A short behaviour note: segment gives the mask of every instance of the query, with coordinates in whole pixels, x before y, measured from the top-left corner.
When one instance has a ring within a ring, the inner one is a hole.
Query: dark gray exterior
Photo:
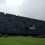
[[[33,35],[31,34],[36,35],[45,35],[45,21],[39,20],[34,19],[25,17],[18,16],[11,14],[5,14],[1,12],[0,13],[0,34],[21,34],[26,35],[24,34],[29,35]]]

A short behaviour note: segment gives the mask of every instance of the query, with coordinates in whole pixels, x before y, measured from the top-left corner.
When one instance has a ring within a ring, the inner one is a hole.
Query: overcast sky
[[[14,14],[27,17],[32,18],[43,20],[45,20],[45,0],[0,0],[0,12],[2,12]]]

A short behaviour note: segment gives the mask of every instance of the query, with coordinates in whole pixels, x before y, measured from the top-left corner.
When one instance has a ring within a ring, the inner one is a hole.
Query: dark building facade
[[[2,12],[0,12],[0,34],[16,34],[29,35],[45,35],[45,21],[34,19],[25,17],[13,15],[14,14],[5,14]]]

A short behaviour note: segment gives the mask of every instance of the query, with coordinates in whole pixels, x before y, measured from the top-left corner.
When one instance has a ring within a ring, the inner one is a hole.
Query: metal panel
[[[45,35],[45,20],[43,23],[42,29],[43,27],[42,31],[42,35]]]
[[[36,26],[37,34],[41,34],[42,32],[42,21],[38,20],[36,20]]]
[[[5,25],[4,24],[0,24],[0,33],[5,33]]]
[[[16,27],[16,33],[21,33],[21,31],[20,27]]]

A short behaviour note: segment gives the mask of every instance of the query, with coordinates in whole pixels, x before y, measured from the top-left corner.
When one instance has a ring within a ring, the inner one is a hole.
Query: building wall
[[[45,21],[33,19],[25,17],[18,16],[11,14],[6,14],[6,15],[1,13],[0,16],[0,33],[10,33],[14,34],[12,33],[21,34],[36,34],[40,35],[43,34],[44,36],[45,32]]]

